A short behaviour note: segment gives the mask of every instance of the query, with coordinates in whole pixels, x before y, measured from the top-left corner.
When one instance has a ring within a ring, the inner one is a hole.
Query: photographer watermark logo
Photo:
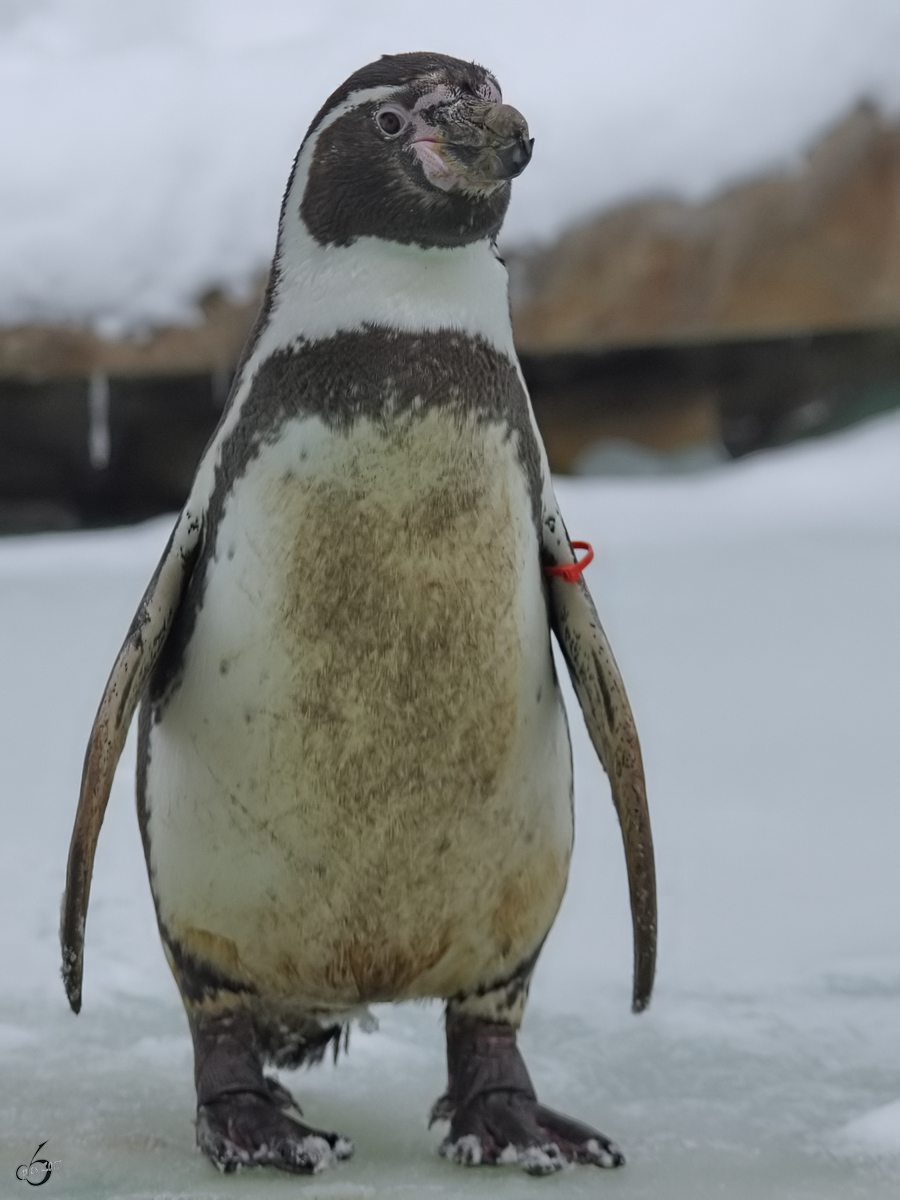
[[[54,1167],[59,1167],[59,1160],[52,1161],[47,1158],[39,1158],[38,1156],[43,1148],[47,1143],[47,1139],[38,1146],[29,1164],[20,1164],[17,1168],[15,1173],[18,1180],[25,1182],[31,1186],[40,1186],[50,1179]]]

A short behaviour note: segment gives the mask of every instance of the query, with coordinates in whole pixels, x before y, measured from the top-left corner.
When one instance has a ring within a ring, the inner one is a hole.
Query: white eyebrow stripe
[[[308,145],[315,142],[322,133],[339,119],[361,105],[373,101],[385,98],[393,94],[399,89],[395,86],[385,85],[380,85],[376,87],[356,90],[327,113],[314,128],[309,131],[301,146],[298,162],[303,156]]]

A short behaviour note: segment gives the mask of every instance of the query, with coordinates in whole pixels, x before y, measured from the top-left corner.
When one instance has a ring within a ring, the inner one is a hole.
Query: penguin
[[[430,1117],[450,1122],[440,1153],[464,1165],[515,1163],[538,1175],[574,1162],[614,1168],[625,1160],[610,1137],[540,1104],[517,1043],[532,973],[564,894],[573,840],[573,779],[568,723],[552,657],[551,633],[562,649],[594,747],[609,777],[624,840],[634,931],[633,1009],[647,1006],[655,972],[656,910],[653,850],[639,742],[625,690],[561,515],[513,342],[506,269],[495,245],[515,178],[530,161],[533,143],[524,116],[504,102],[495,75],[473,62],[422,52],[385,56],[352,74],[322,105],[302,143],[287,184],[266,295],[219,423],[109,677],[88,742],[60,922],[64,984],[73,1011],[81,1008],[85,924],[95,849],[117,762],[139,704],[137,811],[162,945],[184,1003],[194,1048],[197,1145],[220,1170],[263,1164],[298,1173],[316,1172],[353,1153],[350,1138],[307,1124],[291,1093],[263,1069],[318,1061],[372,1003],[438,998],[445,1006],[448,1082]]]

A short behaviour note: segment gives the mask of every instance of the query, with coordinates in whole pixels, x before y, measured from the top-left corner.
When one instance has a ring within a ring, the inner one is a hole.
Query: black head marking
[[[329,96],[314,118],[304,139],[304,143],[329,113],[345,101],[356,91],[384,86],[400,89],[426,76],[440,74],[464,91],[468,90],[474,93],[488,81],[500,92],[494,75],[478,64],[431,52],[412,52],[393,55],[385,55],[355,72]]]
[[[417,53],[383,57],[352,75],[328,100],[315,118],[304,144],[315,134],[313,155],[299,208],[306,229],[321,245],[350,245],[357,237],[368,236],[426,247],[454,247],[497,236],[510,201],[510,179],[521,172],[531,156],[531,143],[524,117],[502,101],[496,78],[480,65],[437,54]],[[329,122],[328,117],[353,95],[372,88],[390,89],[379,99],[363,101]],[[283,226],[292,216],[283,208]]]

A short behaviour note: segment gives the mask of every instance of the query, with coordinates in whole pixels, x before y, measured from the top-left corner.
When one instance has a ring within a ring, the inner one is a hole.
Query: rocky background
[[[544,247],[504,249],[511,274],[513,315],[517,344],[525,355],[589,350],[687,340],[706,341],[900,325],[900,125],[890,123],[874,106],[862,103],[820,141],[794,171],[750,179],[698,205],[663,196],[640,199],[598,214]],[[103,371],[113,375],[232,370],[255,315],[264,283],[242,305],[214,292],[201,300],[202,324],[159,330],[141,339],[107,340],[87,330],[66,327],[30,326],[0,329],[0,376],[35,380]]]
[[[665,196],[640,199],[598,214],[546,245],[505,251],[511,274],[514,330],[552,464],[557,471],[601,473],[688,469],[827,429],[900,404],[900,127],[863,103],[820,140],[793,170],[750,179],[696,205]],[[205,441],[215,425],[264,285],[243,304],[214,292],[202,299],[199,323],[112,340],[86,328],[29,325],[0,330],[0,529],[68,527],[136,519],[179,506]]]
[[[686,339],[705,340],[884,325],[900,322],[900,126],[888,123],[872,105],[862,104],[815,145],[796,171],[749,180],[697,206],[666,197],[642,199],[604,213],[568,232],[546,249],[514,256],[516,289],[514,299],[517,342],[524,352],[552,352]]]

